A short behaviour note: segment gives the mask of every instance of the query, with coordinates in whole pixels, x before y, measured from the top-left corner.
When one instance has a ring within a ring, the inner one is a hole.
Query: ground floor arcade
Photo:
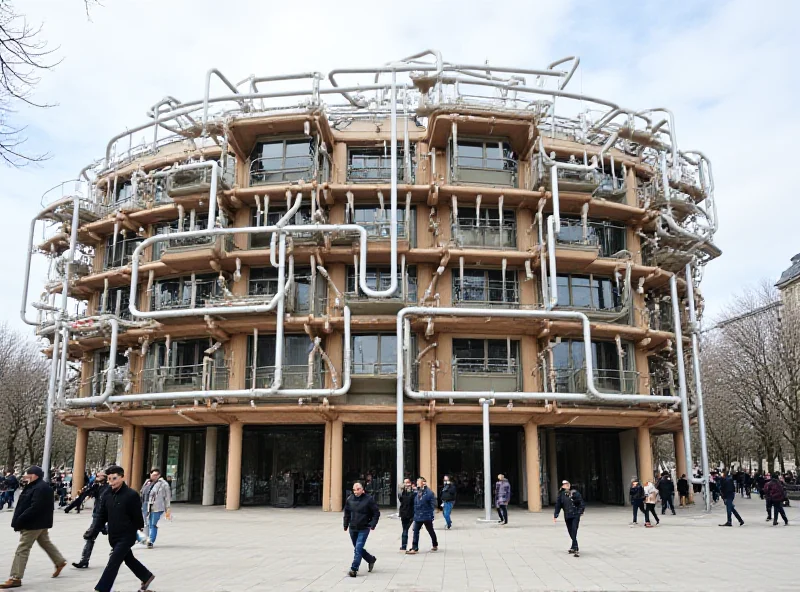
[[[233,407],[138,410],[90,414],[74,413],[61,419],[78,427],[75,455],[76,479],[85,463],[88,434],[90,430],[122,430],[120,460],[133,487],[140,487],[150,468],[159,467],[171,485],[174,501],[210,505],[225,505],[226,509],[263,505],[278,507],[315,506],[327,511],[339,511],[354,481],[360,480],[381,505],[393,506],[396,493],[396,428],[393,409],[278,408]],[[490,412],[490,448],[492,480],[503,472],[512,484],[512,503],[536,511],[552,503],[562,479],[569,479],[588,501],[616,505],[625,504],[631,476],[653,476],[651,437],[655,434],[673,433],[678,474],[687,472],[678,414],[668,411],[524,407],[497,407]],[[404,431],[404,473],[411,478],[422,474],[437,492],[443,475],[450,475],[458,490],[459,505],[483,506],[483,446],[480,409],[458,405],[437,407],[407,407]]]

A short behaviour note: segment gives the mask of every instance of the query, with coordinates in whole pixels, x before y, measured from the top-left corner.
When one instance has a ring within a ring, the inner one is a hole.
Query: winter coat
[[[99,501],[99,511],[89,531],[97,535],[102,529],[103,525],[107,524],[109,543],[113,546],[116,542],[130,540],[132,545],[136,537],[136,532],[144,527],[144,521],[141,510],[141,499],[138,493],[123,482],[121,486],[116,490],[110,487],[103,493]]]
[[[672,497],[674,493],[675,489],[674,484],[670,478],[666,477],[662,477],[659,482],[657,488],[660,495],[662,499],[668,499]]]
[[[729,474],[727,477],[723,479],[720,488],[720,494],[724,500],[734,499],[736,490],[736,484]]]
[[[440,499],[441,502],[449,501],[456,502],[457,491],[456,486],[451,482],[444,485],[441,490]]]
[[[398,500],[400,503],[399,515],[402,520],[413,520],[414,516],[414,506],[415,492],[412,490],[408,490],[403,489],[398,495]]]
[[[764,493],[769,501],[776,503],[782,502],[786,497],[785,486],[777,479],[772,478],[768,481],[764,487]]]
[[[510,501],[511,493],[511,489],[510,484],[507,479],[505,479],[496,482],[495,487],[495,502],[496,506],[507,505]]]
[[[631,486],[629,493],[631,503],[634,504],[639,501],[643,500],[645,496],[644,489],[641,484],[635,486]]]
[[[688,496],[689,492],[689,484],[688,479],[682,478],[677,481],[677,489],[680,496]]]
[[[380,515],[380,511],[377,504],[372,497],[368,493],[363,493],[359,496],[352,494],[348,496],[345,504],[343,520],[344,528],[359,531],[369,528],[374,529],[377,525]]]
[[[646,497],[645,501],[649,504],[655,504],[657,500],[658,490],[650,483],[644,487],[644,492]]]
[[[434,520],[434,515],[436,507],[436,498],[432,490],[426,486],[418,489],[414,499],[414,521],[421,522],[430,521]]]
[[[47,529],[52,528],[54,511],[52,491],[48,483],[40,478],[24,487],[17,502],[11,523],[11,527],[16,531]]]
[[[584,512],[585,508],[585,504],[579,492],[573,489],[568,492],[561,488],[557,498],[555,507],[554,518],[558,517],[562,509],[564,510],[565,518],[573,518],[581,516]]]
[[[98,517],[100,511],[101,501],[102,496],[110,489],[110,485],[106,482],[102,484],[95,482],[92,486],[90,493],[94,498],[94,504],[92,512],[92,518],[95,519]]]
[[[171,494],[171,489],[169,484],[163,478],[159,478],[150,488],[147,502],[148,506],[148,513],[153,512],[163,512],[170,508]]]

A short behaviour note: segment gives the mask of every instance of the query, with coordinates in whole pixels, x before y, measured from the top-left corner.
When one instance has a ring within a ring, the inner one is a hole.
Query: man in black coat
[[[687,478],[685,474],[682,474],[677,483],[677,487],[679,498],[679,503],[681,507],[688,506],[689,504],[689,483]]]
[[[723,472],[720,487],[720,492],[726,507],[727,515],[727,522],[718,526],[732,526],[732,514],[736,517],[739,522],[740,526],[744,524],[744,521],[734,507],[734,500],[736,493],[736,484],[728,472]]]
[[[411,480],[406,477],[402,485],[402,489],[398,495],[398,500],[400,503],[399,514],[402,526],[401,545],[400,550],[404,551],[407,550],[408,536],[409,529],[413,523],[414,513],[414,500],[415,492]]]
[[[99,515],[101,504],[101,498],[109,488],[105,472],[99,471],[96,476],[95,480],[86,490],[86,496],[90,496],[94,497],[94,506],[92,512],[92,525]],[[88,568],[90,559],[97,535],[96,533],[93,537],[86,540],[84,546],[81,558],[79,562],[73,562],[72,564],[75,568],[82,569]],[[105,528],[101,528],[101,532],[105,532]]]
[[[53,501],[52,492],[47,482],[43,478],[44,474],[41,468],[37,466],[31,466],[25,473],[28,483],[20,495],[11,523],[12,528],[20,534],[20,541],[12,565],[10,577],[5,583],[0,584],[0,589],[16,588],[21,586],[31,548],[34,542],[38,543],[54,563],[55,569],[52,578],[58,577],[67,562],[50,540],[48,531],[53,525]]]
[[[585,509],[585,504],[579,492],[571,488],[570,483],[564,479],[556,501],[554,517],[554,524],[563,508],[564,511],[565,521],[572,544],[568,552],[579,558],[579,548],[577,538],[577,533],[581,517]]]
[[[673,499],[675,488],[674,484],[668,472],[663,472],[660,480],[657,486],[662,502],[662,510],[661,514],[664,515],[668,506],[674,516],[676,513],[674,508]]]
[[[107,523],[108,539],[112,549],[107,565],[95,588],[96,592],[110,592],[123,561],[141,582],[141,590],[146,590],[155,577],[144,565],[135,558],[131,550],[136,541],[136,532],[144,527],[141,500],[137,492],[126,485],[124,481],[124,469],[115,465],[106,470],[107,479],[110,489],[103,494],[99,502],[99,511],[91,526],[83,536],[86,541],[96,537]]]
[[[353,494],[348,497],[345,503],[343,522],[345,532],[349,529],[351,541],[354,547],[354,558],[348,575],[355,578],[363,558],[367,560],[369,573],[373,571],[376,558],[365,549],[365,544],[370,532],[376,528],[380,515],[380,511],[377,504],[372,497],[366,493],[361,483],[357,482],[353,484]]]

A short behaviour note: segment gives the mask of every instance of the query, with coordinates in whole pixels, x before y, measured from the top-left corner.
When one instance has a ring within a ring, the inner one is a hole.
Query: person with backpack
[[[633,520],[632,525],[638,525],[638,514],[640,510],[644,515],[645,511],[644,502],[645,496],[644,489],[637,479],[632,479],[629,493],[629,497],[633,510]]]
[[[771,505],[773,521],[773,526],[778,525],[778,514],[782,517],[785,526],[788,526],[788,520],[783,507],[783,503],[786,497],[786,492],[784,484],[780,480],[777,473],[764,485],[764,492],[767,503]],[[769,507],[768,514],[769,516]]]
[[[567,551],[575,557],[579,557],[579,545],[577,539],[577,534],[581,517],[585,509],[585,504],[579,492],[571,488],[569,481],[564,480],[556,501],[554,516],[554,522],[555,524],[562,509],[564,510],[565,521],[568,532],[571,539],[571,548]]]

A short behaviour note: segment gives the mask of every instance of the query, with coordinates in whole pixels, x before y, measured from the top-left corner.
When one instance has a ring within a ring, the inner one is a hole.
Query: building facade
[[[122,432],[122,464],[137,487],[150,467],[160,467],[173,485],[173,500],[206,504],[310,506],[337,512],[354,480],[362,481],[382,505],[394,505],[397,479],[397,396],[399,363],[412,392],[429,393],[426,399],[403,397],[403,474],[425,476],[436,490],[444,473],[453,476],[461,504],[483,505],[482,405],[457,393],[485,391],[496,402],[490,409],[491,472],[506,474],[512,485],[512,502],[536,511],[552,502],[562,477],[570,480],[588,500],[623,505],[631,476],[652,477],[651,439],[659,434],[673,434],[679,473],[686,472],[681,413],[668,397],[678,397],[678,344],[686,346],[686,364],[692,364],[687,282],[697,282],[694,271],[714,257],[713,179],[703,154],[679,151],[668,111],[630,111],[564,90],[575,68],[534,70],[450,66],[439,57],[416,57],[366,75],[359,90],[316,73],[286,83],[302,90],[268,98],[274,82],[251,77],[220,96],[185,104],[168,98],[150,108],[151,121],[110,141],[105,158],[81,172],[77,186],[54,199],[33,222],[50,225],[46,240],[33,248],[54,263],[34,320],[39,334],[50,339],[60,420],[77,428],[74,487],[78,488],[90,430]],[[416,314],[398,344],[397,313],[410,306],[486,310],[486,316]],[[591,381],[599,393],[642,396],[635,401],[559,400],[559,394],[588,392]],[[555,311],[582,311],[590,323],[590,344],[580,320],[549,315]],[[68,390],[66,361],[80,361],[79,388]],[[500,316],[499,311],[542,311],[541,316]],[[141,146],[132,146],[137,133],[154,134]],[[673,307],[670,283],[676,283],[680,301]],[[684,334],[676,343],[675,309]]]

